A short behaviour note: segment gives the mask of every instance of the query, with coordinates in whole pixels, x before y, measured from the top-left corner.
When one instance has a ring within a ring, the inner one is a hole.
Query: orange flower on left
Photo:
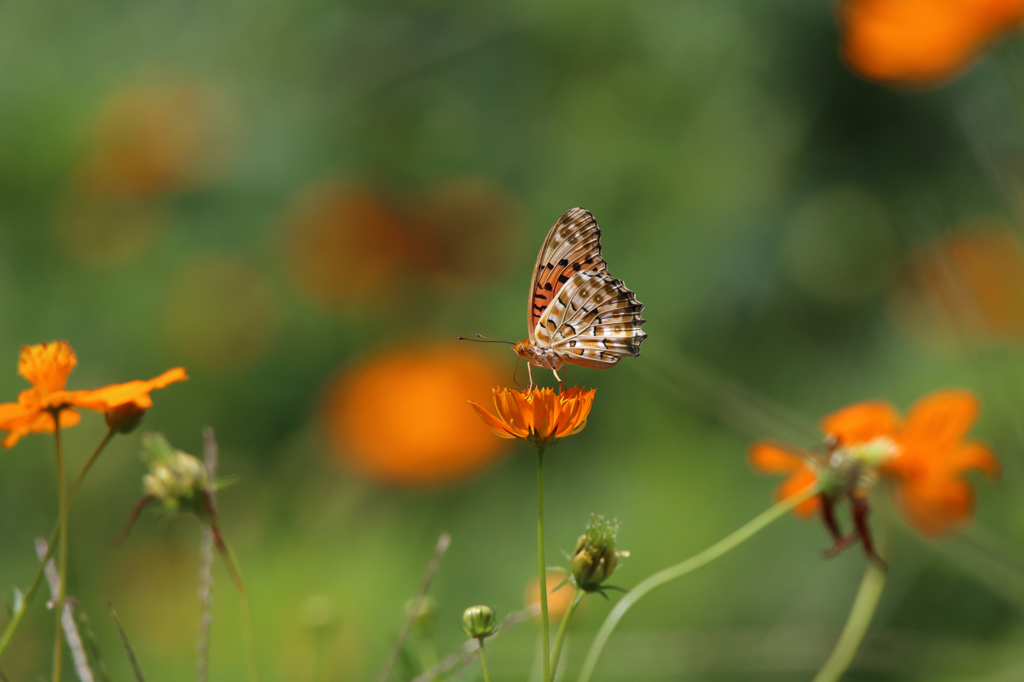
[[[473,408],[485,423],[500,437],[510,439],[519,438],[538,448],[547,448],[559,439],[579,432],[585,428],[596,390],[572,388],[556,393],[551,388],[535,389],[524,392],[507,389],[494,389],[493,394],[497,417],[470,400]]]
[[[94,390],[65,390],[69,375],[77,364],[77,358],[71,346],[64,340],[23,347],[18,361],[18,373],[33,385],[20,393],[17,402],[0,404],[0,430],[8,432],[1,445],[6,448],[13,447],[22,437],[31,433],[54,432],[56,427],[55,414],[61,427],[66,428],[76,425],[81,419],[75,407],[95,410],[109,415],[123,413],[126,409],[138,416],[153,404],[149,392],[189,378],[183,368],[174,368],[150,380],[115,384]]]

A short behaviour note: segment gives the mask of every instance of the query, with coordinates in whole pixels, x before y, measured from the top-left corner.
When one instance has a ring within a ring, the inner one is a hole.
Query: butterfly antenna
[[[477,334],[475,339],[466,337],[459,336],[457,340],[466,340],[476,342],[486,342],[503,343],[511,345],[515,345],[515,342],[502,340],[494,339]]]

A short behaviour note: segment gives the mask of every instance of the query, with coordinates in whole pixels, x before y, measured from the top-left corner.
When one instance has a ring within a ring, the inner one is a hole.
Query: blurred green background
[[[1020,44],[1006,41],[941,90],[898,91],[860,80],[840,62],[832,6],[816,2],[398,2],[102,0],[94,3],[13,2],[0,5],[0,320],[0,397],[12,401],[27,384],[15,374],[19,345],[67,338],[80,357],[71,389],[148,377],[182,364],[192,379],[157,392],[143,428],[162,431],[179,448],[201,455],[203,426],[217,429],[221,473],[239,481],[220,493],[222,524],[249,582],[264,680],[371,680],[385,657],[440,532],[454,536],[432,590],[439,603],[435,648],[441,656],[464,641],[457,618],[472,603],[516,611],[535,568],[534,456],[523,444],[502,450],[463,401],[511,383],[515,359],[503,346],[455,345],[459,334],[522,339],[530,269],[548,227],[568,208],[581,205],[596,214],[610,267],[647,307],[643,355],[606,372],[571,368],[568,381],[598,389],[590,424],[547,457],[548,563],[571,549],[592,510],[621,520],[620,547],[633,552],[612,581],[625,587],[704,548],[768,506],[775,481],[752,473],[745,459],[747,444],[767,435],[814,447],[816,418],[853,401],[885,397],[903,409],[929,390],[956,385],[978,391],[986,409],[975,433],[994,446],[1006,470],[1000,484],[979,483],[977,523],[963,535],[928,543],[894,522],[892,572],[881,605],[849,680],[1016,680],[1024,678],[1024,578],[1004,565],[1021,558],[1024,268],[1016,238],[1023,175]],[[857,549],[823,561],[828,539],[820,525],[786,518],[708,569],[663,589],[629,613],[605,654],[597,680],[802,680],[811,678],[838,636],[867,560]],[[72,509],[70,590],[88,612],[114,680],[132,676],[104,602],[116,605],[150,682],[194,676],[200,527],[194,518],[146,514],[123,546],[109,546],[141,492],[137,434],[118,438],[100,460]],[[57,511],[51,438],[33,435],[0,456],[0,585],[26,587],[35,568],[32,538],[49,532]],[[246,680],[237,598],[219,562],[215,574],[211,680]],[[37,600],[0,667],[10,680],[37,680],[48,672],[53,620]],[[531,622],[504,635],[490,647],[493,680],[529,680],[538,628]],[[588,599],[570,637],[566,679],[572,679],[609,603]],[[89,414],[65,436],[73,472],[105,432],[101,418]],[[302,606],[318,595],[334,615],[325,631],[314,632]]]

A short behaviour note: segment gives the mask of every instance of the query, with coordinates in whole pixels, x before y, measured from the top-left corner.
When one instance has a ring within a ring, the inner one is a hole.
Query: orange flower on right
[[[1020,24],[1024,16],[1024,0],[845,0],[840,9],[843,34],[842,55],[853,71],[868,79],[911,84],[932,84],[952,76],[965,66],[991,42],[1003,33]]]
[[[827,454],[822,457],[789,449],[770,442],[756,442],[749,451],[752,467],[766,473],[790,475],[776,492],[781,500],[793,496],[818,483],[820,494],[798,506],[795,512],[805,517],[819,511],[834,541],[830,555],[859,540],[869,555],[877,559],[867,524],[869,494],[880,484],[889,489],[903,518],[918,531],[929,536],[941,535],[970,518],[974,507],[974,490],[962,475],[976,469],[993,479],[1001,472],[998,461],[987,445],[965,440],[979,413],[979,403],[973,394],[964,390],[946,389],[929,394],[914,404],[904,419],[890,403],[875,401],[857,403],[826,416],[818,425],[826,436]],[[849,502],[855,528],[850,535],[841,534],[833,509],[840,500]]]

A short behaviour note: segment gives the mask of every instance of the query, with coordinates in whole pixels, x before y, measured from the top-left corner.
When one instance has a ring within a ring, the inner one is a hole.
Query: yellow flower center
[[[887,436],[880,436],[866,442],[854,444],[844,448],[848,456],[856,462],[864,466],[875,469],[891,460],[900,454],[900,446]]]
[[[858,492],[867,493],[878,484],[880,477],[878,468],[899,455],[901,451],[901,447],[889,437],[881,436],[868,441],[838,448],[829,456],[828,467],[832,479],[847,485],[851,484]]]
[[[62,340],[38,344],[31,346],[23,346],[19,359],[18,368],[19,374],[31,383],[42,394],[63,390],[71,372],[77,364],[77,358],[70,345]]]

